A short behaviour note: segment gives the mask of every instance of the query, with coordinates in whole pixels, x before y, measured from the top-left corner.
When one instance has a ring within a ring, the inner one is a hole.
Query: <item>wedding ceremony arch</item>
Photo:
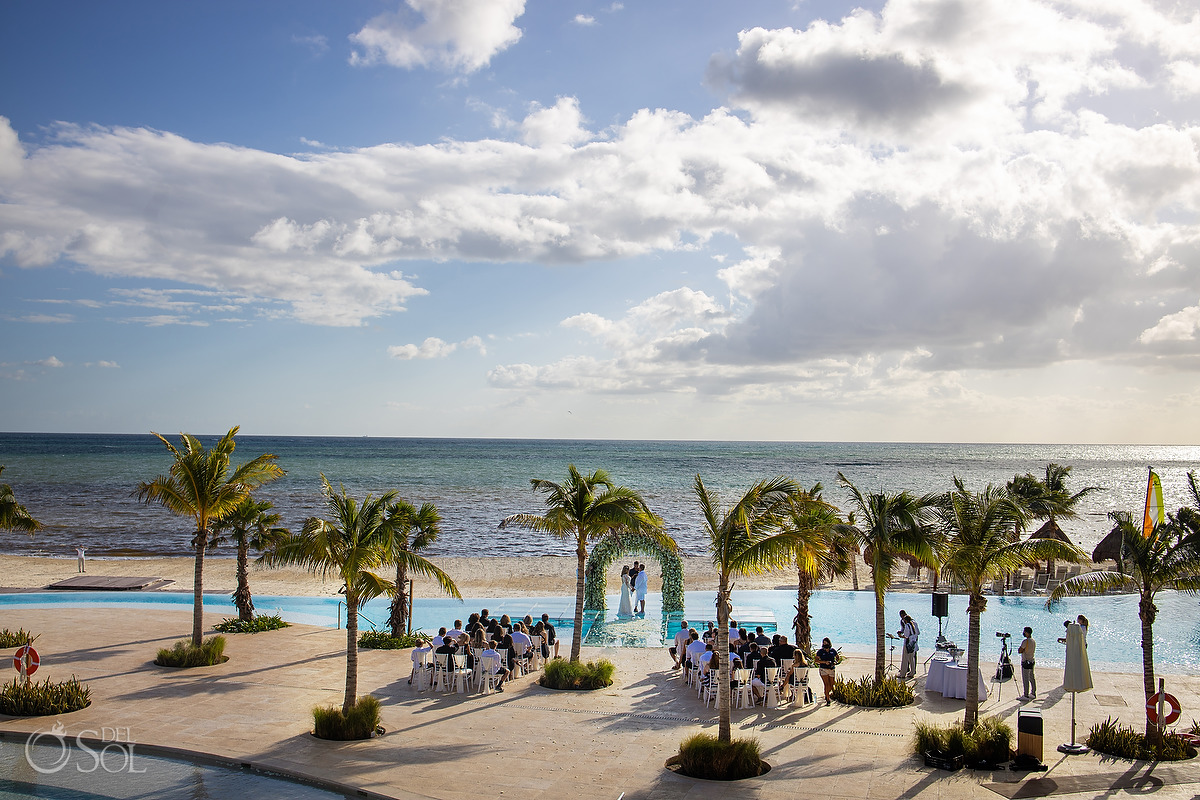
[[[658,561],[662,572],[662,608],[665,613],[683,612],[684,608],[683,569],[677,550],[665,546],[654,538],[643,534],[623,533],[606,536],[594,548],[587,559],[585,573],[585,610],[604,611],[608,568],[620,557],[627,555],[638,555],[650,557]]]

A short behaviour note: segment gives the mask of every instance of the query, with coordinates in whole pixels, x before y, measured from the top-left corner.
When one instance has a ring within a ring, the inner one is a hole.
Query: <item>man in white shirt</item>
[[[698,665],[700,656],[705,652],[705,642],[700,641],[698,632],[694,629],[689,630],[690,643],[686,647],[685,656],[685,664],[689,669],[694,665]],[[688,675],[685,671],[685,681]]]
[[[503,692],[502,685],[507,674],[504,668],[500,654],[496,649],[496,641],[489,640],[486,648],[480,654],[480,659],[492,659],[492,663],[495,664],[495,674],[500,677],[495,689],[499,692]]]
[[[519,656],[522,657],[528,652],[532,644],[531,638],[518,627],[514,627],[511,634],[514,644],[514,648]]]
[[[440,627],[437,635],[433,636],[431,642],[432,647],[435,648],[439,647],[444,643],[443,638],[446,635],[447,631],[445,627]]]
[[[903,642],[903,649],[902,660],[898,676],[902,680],[915,677],[919,631],[914,620],[902,609],[900,613],[902,622],[899,634]]]
[[[462,629],[462,620],[455,620],[453,630],[449,631],[446,636],[450,637],[453,641],[457,642],[464,633]]]
[[[636,613],[641,614],[645,614],[645,605],[648,588],[648,576],[644,565],[641,566],[635,580],[635,590],[636,594],[635,599]]]
[[[669,653],[672,657],[674,661],[674,669],[680,669],[684,659],[687,646],[691,639],[691,635],[687,620],[682,620],[680,624],[680,629],[675,633],[673,646],[669,647]]]
[[[412,672],[408,681],[411,686],[414,682],[414,678],[418,678],[418,686],[425,679],[421,674],[424,655],[432,652],[432,646],[428,643],[424,643],[414,649],[411,655],[412,665]]]

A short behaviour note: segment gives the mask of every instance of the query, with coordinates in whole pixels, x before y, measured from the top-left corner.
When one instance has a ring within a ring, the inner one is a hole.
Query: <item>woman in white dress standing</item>
[[[620,604],[617,613],[618,617],[632,617],[631,589],[629,573],[630,569],[628,565],[622,567],[621,580],[621,589]]]

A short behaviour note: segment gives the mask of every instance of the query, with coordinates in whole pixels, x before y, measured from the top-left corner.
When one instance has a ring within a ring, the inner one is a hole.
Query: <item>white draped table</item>
[[[935,656],[930,662],[926,683],[926,691],[937,691],[947,698],[966,699],[968,670],[966,666],[955,663],[948,658]],[[981,702],[987,699],[987,687],[980,670],[978,685],[978,698]]]

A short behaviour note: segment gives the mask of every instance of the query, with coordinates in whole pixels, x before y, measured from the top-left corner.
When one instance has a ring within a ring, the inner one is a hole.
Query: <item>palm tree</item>
[[[359,503],[347,494],[344,485],[336,493],[322,473],[322,486],[331,520],[314,517],[306,520],[299,533],[286,536],[275,548],[264,555],[262,560],[273,566],[296,565],[324,576],[331,574],[341,579],[345,595],[347,643],[346,674],[343,715],[348,714],[357,702],[358,630],[358,615],[361,605],[393,590],[393,584],[374,572],[388,566],[393,554],[388,509],[396,497],[396,492],[390,490],[377,498],[369,494]],[[408,557],[410,568],[418,564],[438,581],[446,592],[461,600],[461,595],[447,575],[423,558],[411,553]]]
[[[1096,571],[1071,578],[1056,587],[1047,600],[1047,608],[1065,596],[1122,589],[1136,591],[1140,596],[1139,604],[1143,657],[1143,683],[1144,695],[1147,703],[1156,692],[1153,652],[1153,626],[1158,612],[1154,602],[1156,594],[1162,589],[1173,589],[1190,593],[1200,592],[1200,535],[1188,531],[1188,526],[1178,520],[1188,509],[1181,509],[1179,514],[1170,516],[1165,523],[1155,525],[1149,537],[1143,536],[1140,524],[1141,517],[1122,511],[1110,512],[1109,517],[1124,530],[1127,574],[1107,571]],[[1151,739],[1158,733],[1148,720],[1145,735]],[[1196,498],[1194,475],[1189,472],[1189,482]]]
[[[714,659],[722,672],[729,670],[729,620],[732,609],[731,600],[732,578],[744,574],[756,574],[788,564],[796,551],[799,533],[780,532],[786,520],[790,503],[802,492],[794,481],[781,477],[760,481],[750,488],[737,503],[727,509],[720,507],[718,496],[708,491],[698,474],[693,482],[709,538],[709,554],[719,577],[716,597],[717,637]],[[730,681],[718,675],[719,740],[731,742]]]
[[[43,527],[27,510],[24,506],[17,502],[12,487],[8,484],[0,484],[0,528],[11,531],[20,531],[32,534]],[[0,476],[5,468],[0,464]]]
[[[230,474],[230,460],[236,447],[234,438],[240,427],[234,426],[210,449],[206,449],[195,437],[185,433],[181,434],[182,449],[177,449],[162,435],[154,433],[175,459],[166,474],[140,484],[137,491],[138,500],[146,503],[157,502],[177,515],[192,518],[196,527],[192,542],[195,554],[192,645],[199,648],[203,629],[203,577],[204,557],[214,525],[233,512],[252,490],[286,474],[275,462],[276,455],[264,454],[237,468]]]
[[[407,632],[408,618],[408,598],[407,593],[409,569],[422,574],[428,573],[418,565],[411,563],[409,556],[430,546],[437,538],[440,532],[441,517],[436,505],[430,502],[423,503],[419,509],[407,501],[399,500],[388,509],[389,526],[392,532],[391,545],[391,557],[396,569],[395,588],[390,609],[389,623],[392,637],[399,637]]]
[[[839,471],[838,480],[849,489],[859,523],[853,526],[843,525],[837,529],[853,535],[870,566],[876,604],[876,648],[875,681],[880,682],[885,678],[885,594],[890,585],[892,573],[900,556],[907,556],[932,569],[937,569],[936,544],[937,535],[931,523],[937,497],[933,494],[915,496],[908,492],[864,494]]]
[[[287,534],[288,530],[280,525],[280,514],[270,512],[274,505],[269,501],[257,501],[248,494],[230,515],[215,524],[213,528],[214,537],[212,544],[218,544],[225,538],[233,539],[237,552],[237,587],[231,598],[238,609],[240,621],[251,622],[254,616],[254,607],[248,579],[248,554],[251,549],[260,552],[270,549]]]
[[[989,485],[981,492],[968,491],[956,476],[953,489],[940,500],[938,511],[943,535],[942,566],[968,593],[968,652],[966,702],[963,726],[968,732],[973,729],[978,718],[980,619],[988,600],[983,594],[984,585],[1030,561],[1053,557],[1075,562],[1084,557],[1082,552],[1070,545],[1053,539],[1018,539],[1014,531],[1026,521],[1026,508],[1005,489]]]
[[[618,535],[622,532],[639,532],[659,539],[664,546],[675,550],[675,541],[661,531],[662,521],[650,511],[646,502],[635,490],[614,484],[607,472],[598,470],[589,476],[582,475],[574,465],[568,465],[568,478],[563,484],[541,479],[530,480],[534,491],[546,492],[544,515],[515,514],[505,518],[500,524],[501,529],[511,525],[549,534],[575,544],[577,559],[577,584],[570,661],[579,661],[582,638],[586,562],[589,544],[609,535]]]
[[[1072,494],[1067,487],[1067,482],[1073,467],[1048,462],[1043,477],[1039,478],[1029,473],[1016,476],[1006,484],[1010,494],[1024,504],[1029,518],[1038,520],[1047,519],[1056,526],[1057,518],[1073,519],[1079,516],[1076,507],[1085,497],[1101,489],[1097,486],[1086,486]],[[1046,570],[1052,574],[1054,570],[1053,558],[1049,558]],[[1016,531],[1017,536],[1024,529],[1023,523]]]
[[[811,624],[808,611],[812,593],[822,578],[848,575],[853,568],[856,549],[853,538],[835,528],[840,522],[837,508],[821,499],[822,485],[818,483],[808,490],[801,490],[787,507],[782,529],[794,537],[794,553],[798,579],[797,614],[793,623],[797,646],[806,653],[811,650]]]

